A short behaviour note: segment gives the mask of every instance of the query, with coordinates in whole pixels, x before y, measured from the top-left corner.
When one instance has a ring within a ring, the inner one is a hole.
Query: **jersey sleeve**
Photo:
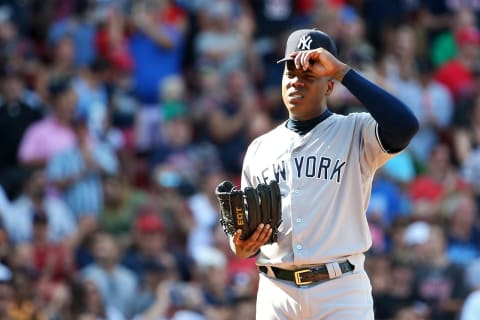
[[[379,137],[378,124],[374,118],[368,113],[359,113],[355,115],[356,119],[355,120],[360,129],[358,132],[360,136],[359,142],[360,152],[360,159],[362,166],[369,168],[373,172],[399,153],[389,153],[383,146]]]

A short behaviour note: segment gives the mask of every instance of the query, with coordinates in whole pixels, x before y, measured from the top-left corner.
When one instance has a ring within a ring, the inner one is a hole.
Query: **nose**
[[[299,76],[294,76],[296,77],[291,78],[290,83],[290,85],[296,88],[303,87],[304,83],[303,82]]]

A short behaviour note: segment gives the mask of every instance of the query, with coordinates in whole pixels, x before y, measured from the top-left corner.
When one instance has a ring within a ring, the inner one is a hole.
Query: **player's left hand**
[[[242,232],[240,228],[233,236],[234,251],[236,255],[243,258],[247,258],[255,255],[262,245],[264,245],[269,239],[272,233],[272,230],[269,224],[260,224],[255,231],[251,236],[244,240],[241,239]]]
[[[296,68],[305,71],[309,70],[316,75],[320,77],[330,77],[339,81],[341,81],[350,68],[348,65],[340,61],[328,51],[322,48],[318,48],[313,50],[301,51],[294,52],[290,55],[294,60]]]

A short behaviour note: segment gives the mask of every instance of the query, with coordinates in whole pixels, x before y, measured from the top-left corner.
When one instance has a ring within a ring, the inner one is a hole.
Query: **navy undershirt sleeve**
[[[378,86],[368,80],[352,69],[347,72],[342,81],[343,85],[359,100],[378,123],[378,134],[383,147],[390,153],[394,153],[400,151],[405,148],[419,129],[419,124],[417,119],[408,107],[403,104],[400,100]]]

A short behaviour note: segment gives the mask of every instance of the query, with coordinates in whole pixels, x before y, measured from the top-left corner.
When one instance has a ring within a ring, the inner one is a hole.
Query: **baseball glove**
[[[259,184],[256,188],[246,187],[243,191],[237,188],[229,181],[224,181],[217,186],[215,193],[219,202],[221,215],[220,222],[226,234],[232,237],[238,228],[242,230],[241,240],[245,240],[254,232],[259,224],[269,224],[272,229],[272,234],[267,243],[272,243],[277,241],[278,233],[278,228],[281,222],[281,196],[279,187],[277,182],[273,181],[268,184]]]

